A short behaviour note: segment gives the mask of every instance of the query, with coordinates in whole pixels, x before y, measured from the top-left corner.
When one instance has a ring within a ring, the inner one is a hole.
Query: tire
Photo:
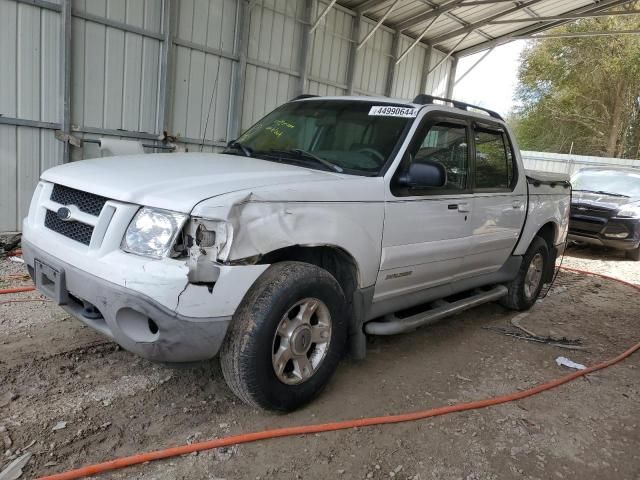
[[[633,261],[640,261],[640,246],[632,250],[627,250],[625,254],[626,258]]]
[[[512,282],[507,285],[508,289],[507,295],[500,300],[500,303],[507,308],[520,311],[527,310],[533,306],[539,295],[544,282],[544,273],[548,267],[550,259],[549,247],[542,238],[535,236],[525,254],[517,276]],[[527,276],[530,275],[530,268],[535,268],[537,275],[533,278]],[[538,278],[537,284],[532,286],[528,279],[534,280]],[[532,262],[536,262],[537,266],[532,266]]]
[[[329,381],[345,351],[347,332],[346,302],[342,289],[333,276],[323,269],[307,263],[288,261],[274,264],[267,269],[249,290],[235,313],[220,353],[221,368],[225,379],[231,390],[248,405],[269,410],[292,411],[307,403],[317,396]],[[319,343],[313,343],[314,335]],[[276,372],[277,365],[281,371]]]

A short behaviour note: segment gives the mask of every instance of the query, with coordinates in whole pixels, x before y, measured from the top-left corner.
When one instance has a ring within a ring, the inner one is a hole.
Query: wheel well
[[[356,261],[349,253],[337,247],[329,246],[318,246],[314,247],[304,246],[290,246],[270,252],[262,256],[258,263],[263,264],[270,264],[283,261],[299,261],[309,263],[315,265],[328,271],[339,283],[344,293],[348,305],[351,305],[354,293],[358,286],[358,274]]]
[[[538,231],[536,235],[542,238],[547,244],[550,250],[554,247],[554,244],[556,236],[556,226],[552,221],[546,224]]]

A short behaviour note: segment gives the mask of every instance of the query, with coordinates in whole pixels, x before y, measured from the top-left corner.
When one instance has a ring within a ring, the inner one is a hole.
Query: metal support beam
[[[319,25],[324,18],[329,12],[336,2],[338,0],[332,0],[329,4],[323,11],[319,16],[312,26],[311,25],[310,33],[313,33],[315,30]]]
[[[357,46],[359,41],[360,32],[362,23],[362,14],[357,14],[352,20],[352,42],[350,48],[347,70],[347,95],[354,95],[354,90],[355,74],[356,64],[358,57],[358,50]]]
[[[312,42],[311,22],[317,5],[317,0],[304,0],[304,20],[300,51],[300,63],[299,67],[300,75],[297,90],[298,95],[305,93],[307,86],[309,73]]]
[[[428,25],[414,41],[395,61],[396,64],[400,63],[410,52],[422,39],[426,35],[430,29],[438,19],[440,15],[436,15]]]
[[[516,6],[491,15],[479,21],[471,23],[467,26],[450,32],[439,36],[430,40],[430,43],[434,45],[439,44],[462,35],[470,33],[477,29],[482,27],[499,18],[515,13],[540,2],[545,0],[529,0]]]
[[[235,139],[240,134],[242,123],[242,115],[247,65],[247,55],[249,34],[251,1],[246,0],[239,0],[238,5],[236,23],[236,29],[234,43],[234,49],[235,53],[238,57],[238,62],[235,66],[233,78],[232,93],[229,118],[229,125],[227,135],[228,139]]]
[[[61,47],[60,58],[60,73],[61,77],[60,84],[60,110],[62,114],[61,129],[63,133],[67,135],[71,133],[71,40],[72,36],[71,13],[71,4],[72,0],[62,0],[61,8],[60,29],[60,43]],[[68,141],[63,142],[63,151],[62,162],[67,164],[70,160],[70,145]]]
[[[455,85],[455,78],[457,73],[458,59],[455,55],[452,59],[452,63],[450,69],[447,82],[446,94],[446,98],[453,98],[453,94]]]
[[[493,52],[494,48],[491,48],[484,53],[469,69],[465,71],[465,73],[456,80],[454,85],[456,85],[459,83],[470,73],[492,52]]]
[[[173,92],[173,53],[174,49],[173,36],[173,32],[175,23],[174,18],[175,18],[173,6],[175,0],[162,0],[162,26],[163,40],[161,44],[159,78],[158,103],[158,111],[156,121],[156,131],[160,134],[171,131],[171,127],[170,123]]]
[[[425,22],[430,19],[441,15],[459,6],[465,0],[453,0],[438,7],[423,13],[415,15],[399,23],[395,26],[397,29],[402,31]]]
[[[514,40],[525,39],[534,39],[557,38],[578,38],[591,37],[604,36],[627,35],[640,35],[640,30],[635,29],[633,30],[621,30],[601,31],[581,32],[549,34],[526,35],[513,37]]]
[[[430,66],[433,49],[433,47],[427,46],[427,53],[426,51],[422,72],[419,90],[420,91],[416,93],[431,93],[426,91],[426,86],[428,81],[428,77],[430,72]]]
[[[458,57],[466,56],[498,46],[512,41],[517,36],[530,35],[556,27],[566,23],[571,20],[563,20],[554,22],[538,23],[532,25],[526,26],[519,30],[505,34],[494,39],[465,49],[456,53]],[[602,0],[595,4],[591,4],[568,12],[564,15],[580,14],[584,13],[601,12],[614,7],[628,3],[630,0]]]
[[[387,79],[385,87],[385,96],[389,97],[392,96],[393,87],[397,71],[397,64],[396,60],[399,55],[401,40],[401,35],[400,31],[395,31],[393,38],[392,49],[392,57],[388,68]]]
[[[640,10],[631,10],[627,11],[623,11],[607,12],[595,13],[575,14],[529,18],[502,20],[493,21],[489,24],[493,25],[504,24],[542,22],[550,21],[571,20],[586,18],[595,18],[617,16],[635,15],[640,14]]]
[[[382,17],[378,20],[376,24],[373,28],[357,46],[358,50],[362,48],[365,44],[374,34],[384,22],[388,16],[393,10],[399,2],[401,0],[395,0],[388,9]]]
[[[431,73],[441,66],[445,61],[447,61],[450,56],[454,53],[456,49],[472,32],[470,31],[460,39],[452,49],[447,53],[445,57],[438,62],[428,73]]]
[[[388,2],[390,0],[365,0],[364,2],[356,6],[354,9],[357,13],[365,13],[370,11],[383,4]]]
[[[4,125],[23,126],[28,127],[49,129],[58,130],[61,128],[61,124],[52,122],[46,122],[34,120],[23,119],[12,117],[7,117],[0,114],[0,125]]]

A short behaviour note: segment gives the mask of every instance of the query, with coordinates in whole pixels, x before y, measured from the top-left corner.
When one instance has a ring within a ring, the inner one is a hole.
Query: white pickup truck
[[[246,403],[264,408],[289,411],[311,400],[327,382],[345,352],[364,358],[367,335],[387,335],[406,332],[482,302],[500,300],[507,308],[529,309],[554,273],[555,260],[566,240],[570,203],[570,184],[563,178],[525,173],[520,153],[506,125],[497,114],[458,102],[422,95],[411,103],[366,97],[300,97],[271,112],[220,153],[153,154],[104,158],[70,163],[45,171],[37,187],[23,229],[23,256],[38,288],[78,319],[141,357],[168,363],[200,361],[219,355],[223,373],[230,388]]]

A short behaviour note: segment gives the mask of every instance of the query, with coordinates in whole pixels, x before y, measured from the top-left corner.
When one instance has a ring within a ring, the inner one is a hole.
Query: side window
[[[502,132],[485,129],[475,128],[475,135],[476,162],[475,185],[477,189],[510,189],[514,175],[513,156],[511,152],[511,148],[507,145],[505,136]]]
[[[432,126],[424,133],[424,137],[412,157],[412,162],[437,162],[443,165],[447,173],[447,184],[441,190],[466,190],[469,171],[467,133],[466,126],[453,124],[440,123]]]

